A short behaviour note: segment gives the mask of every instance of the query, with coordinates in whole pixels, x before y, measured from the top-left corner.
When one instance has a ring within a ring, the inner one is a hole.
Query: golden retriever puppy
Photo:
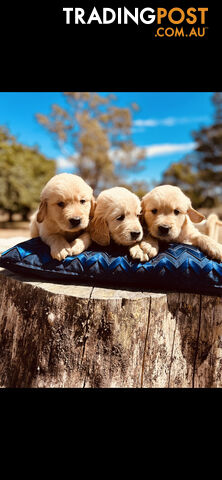
[[[117,244],[131,247],[141,240],[143,236],[143,230],[139,219],[141,210],[141,206],[139,198],[136,195],[125,188],[121,187],[115,187],[103,191],[99,195],[96,202],[96,207],[94,212],[94,216],[90,224],[90,233],[92,240],[100,245],[105,246],[110,244],[111,239]],[[143,259],[144,254],[140,248],[140,255]]]
[[[197,223],[202,221],[205,217],[201,214],[192,208],[191,201],[178,187],[167,185],[163,185],[155,188],[144,196],[142,200],[142,206],[144,218],[150,235],[155,239],[166,242],[174,242],[191,244],[197,247],[209,256],[220,262],[222,261],[222,245],[218,243],[212,238],[202,233],[194,226],[192,222]],[[140,245],[142,250],[146,253],[146,238]]]
[[[93,214],[94,204],[94,200],[92,188],[80,177],[76,175],[64,173],[53,176],[41,191],[41,201],[38,211],[34,213],[31,219],[30,229],[32,237],[40,236],[43,241],[50,246],[51,257],[60,261],[69,255],[76,255],[82,253],[91,243],[88,227],[90,218]]]

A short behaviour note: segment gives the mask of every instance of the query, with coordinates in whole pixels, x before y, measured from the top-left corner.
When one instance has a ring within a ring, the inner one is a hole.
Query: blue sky
[[[138,180],[146,178],[147,182],[160,181],[163,171],[173,162],[181,160],[185,154],[190,152],[193,147],[193,142],[191,131],[210,124],[213,118],[212,92],[103,92],[99,92],[103,95],[114,93],[117,97],[117,104],[123,107],[127,106],[132,102],[136,102],[141,109],[134,114],[133,139],[136,145],[146,148],[147,155],[145,171],[130,176],[131,179]],[[0,92],[0,125],[6,125],[21,143],[31,146],[38,145],[40,151],[50,158],[57,159],[58,171],[68,171],[69,166],[47,132],[37,122],[35,118],[36,113],[48,114],[53,103],[65,105],[62,93],[56,92]]]

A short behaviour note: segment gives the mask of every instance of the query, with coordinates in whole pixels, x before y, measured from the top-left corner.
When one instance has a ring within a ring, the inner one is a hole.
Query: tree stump
[[[104,388],[118,387],[139,388],[163,388],[222,387],[222,298],[192,294],[172,293],[156,293],[72,285],[63,283],[44,283],[37,279],[19,276],[0,268],[0,387],[32,388],[47,387]]]

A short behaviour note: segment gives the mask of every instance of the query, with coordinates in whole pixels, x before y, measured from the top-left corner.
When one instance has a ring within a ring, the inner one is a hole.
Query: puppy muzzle
[[[131,231],[130,234],[132,240],[136,240],[141,236],[141,232],[139,231],[140,232],[135,231]]]
[[[162,237],[164,237],[168,235],[171,229],[171,227],[167,225],[159,225],[158,228],[158,235]]]
[[[81,218],[79,217],[74,217],[69,219],[71,229],[72,228],[78,227],[81,223]]]

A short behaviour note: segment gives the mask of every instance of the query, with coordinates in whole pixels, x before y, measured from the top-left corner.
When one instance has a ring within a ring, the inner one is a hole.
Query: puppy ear
[[[195,223],[199,223],[206,218],[206,217],[191,207],[189,207],[187,213],[188,214],[191,221]]]
[[[144,229],[146,226],[146,222],[143,212],[142,212],[139,217],[140,224],[141,224]]]
[[[142,211],[139,217],[139,220],[143,230],[143,234],[144,236],[148,234],[148,226],[146,222],[145,217],[143,213]]]
[[[93,218],[96,206],[96,201],[94,197],[94,195],[91,200],[91,207],[89,217],[92,218]]]
[[[46,215],[47,209],[47,202],[45,200],[40,203],[39,208],[37,214],[37,219],[38,223],[42,223]]]
[[[110,244],[110,236],[108,226],[106,220],[101,216],[95,216],[90,224],[90,235],[93,241],[97,243],[102,246],[106,246]]]
[[[146,226],[145,213],[145,202],[143,200],[144,196],[141,201],[141,211],[139,219],[142,226],[144,227]]]
[[[145,199],[146,195],[142,198],[141,203],[141,214],[143,218],[144,216],[146,204]]]

